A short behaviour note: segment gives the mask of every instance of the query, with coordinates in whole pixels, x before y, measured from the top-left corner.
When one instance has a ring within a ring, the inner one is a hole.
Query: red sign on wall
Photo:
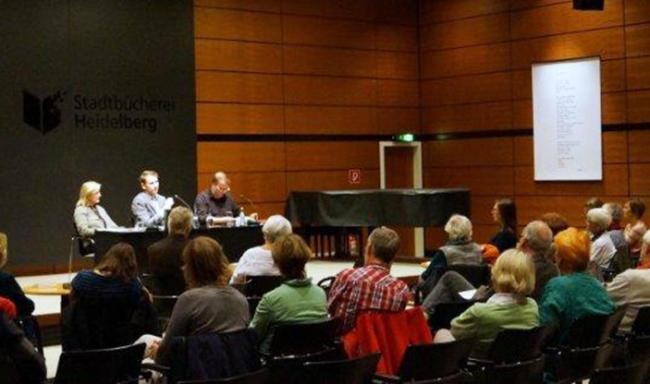
[[[349,184],[360,184],[361,182],[361,170],[359,169],[349,169],[348,172],[348,180]]]

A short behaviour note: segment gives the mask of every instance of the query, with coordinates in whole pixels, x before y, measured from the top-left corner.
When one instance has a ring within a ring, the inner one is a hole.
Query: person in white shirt
[[[606,287],[607,292],[614,302],[617,307],[627,305],[627,309],[623,319],[620,324],[619,329],[626,332],[630,330],[633,323],[636,318],[639,308],[650,305],[650,270],[648,266],[650,262],[650,232],[646,232],[641,240],[640,266],[635,269],[629,269],[616,276]]]
[[[587,211],[586,220],[587,228],[592,235],[592,241],[590,257],[590,261],[601,268],[609,268],[612,259],[616,253],[616,249],[607,231],[611,221],[611,216],[607,210],[602,208],[595,208]]]
[[[271,250],[272,245],[277,238],[288,235],[292,233],[292,227],[290,222],[284,217],[280,215],[272,215],[266,221],[262,228],[265,243],[261,246],[251,248],[246,251],[239,260],[231,281],[235,283],[244,283],[247,276],[256,276],[277,275],[281,274],[272,257]]]

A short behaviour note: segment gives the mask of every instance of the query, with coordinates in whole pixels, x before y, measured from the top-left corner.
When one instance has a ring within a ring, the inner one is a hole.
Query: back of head
[[[312,252],[308,246],[300,236],[293,234],[278,237],[272,247],[272,256],[275,263],[284,277],[291,279],[300,279],[305,277],[305,265],[312,256]]]
[[[603,204],[602,208],[606,210],[607,210],[610,215],[613,222],[615,222],[620,223],[622,220],[624,215],[623,212],[623,208],[621,204],[614,202],[606,202],[608,203]]]
[[[268,242],[272,243],[279,237],[288,235],[292,233],[292,228],[291,224],[284,216],[280,215],[272,215],[267,219],[262,228],[262,230],[264,237]]]
[[[391,263],[396,255],[400,245],[400,239],[398,234],[392,229],[383,226],[378,228],[377,228],[371,232],[368,238],[368,247],[370,247],[372,254],[377,258],[386,263]]]
[[[495,291],[501,293],[509,293],[515,295],[520,303],[525,302],[526,298],[533,290],[535,286],[535,268],[531,258],[520,250],[514,249],[510,249],[501,254],[492,268],[492,281]]]
[[[628,201],[629,207],[631,212],[636,218],[640,218],[644,215],[645,209],[645,205],[643,201],[637,198],[635,198]]]
[[[192,226],[193,214],[191,210],[183,206],[179,206],[172,209],[169,214],[168,219],[168,230],[170,235],[180,235],[187,236],[191,230]]]
[[[515,203],[510,199],[504,198],[496,201],[496,205],[503,225],[504,227],[509,229],[516,233],[517,223],[517,213]]]
[[[87,206],[89,205],[88,201],[91,194],[97,192],[99,192],[101,188],[101,184],[97,182],[93,181],[87,181],[82,184],[80,189],[79,196],[76,206]]]
[[[522,233],[522,235],[526,240],[527,245],[536,255],[544,255],[547,253],[553,242],[553,234],[549,226],[541,220],[536,220],[527,224]]]
[[[552,232],[553,236],[569,227],[568,221],[563,216],[556,212],[548,212],[543,214],[539,219],[544,222],[548,225]]]
[[[556,247],[556,263],[559,269],[563,274],[567,274],[585,271],[588,265],[590,258],[590,253],[591,243],[590,236],[588,232],[571,227],[557,234],[554,239],[554,243]]]
[[[1,268],[5,265],[7,261],[8,251],[8,238],[6,234],[0,232],[0,268]]]
[[[460,241],[467,240],[471,240],[472,234],[472,224],[470,220],[465,216],[457,214],[453,214],[449,219],[446,224],[444,228],[445,231],[448,235],[450,240],[455,240]]]
[[[139,182],[142,184],[146,182],[146,178],[149,176],[153,176],[157,178],[159,177],[158,173],[156,171],[152,170],[143,170],[139,178]]]
[[[96,268],[105,275],[125,281],[137,278],[138,272],[134,248],[129,243],[121,242],[114,245],[104,254]]]
[[[596,197],[593,197],[589,199],[584,203],[584,208],[585,212],[587,212],[592,209],[596,208],[600,208],[604,205],[601,199]]]
[[[213,239],[205,236],[200,236],[189,241],[183,251],[184,271],[185,280],[190,288],[195,288],[209,285],[220,286],[225,286],[230,277],[228,261],[223,252],[221,245]]]
[[[586,215],[587,221],[600,231],[597,232],[600,233],[607,230],[611,222],[611,216],[607,210],[603,208],[593,208],[588,211]]]

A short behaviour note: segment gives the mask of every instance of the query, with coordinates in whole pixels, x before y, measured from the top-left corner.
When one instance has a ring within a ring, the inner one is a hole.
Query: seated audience
[[[611,239],[614,245],[617,250],[625,247],[627,243],[626,244],[623,228],[621,224],[624,215],[623,212],[623,208],[620,204],[613,202],[604,203],[603,208],[610,214],[611,218],[611,222],[607,232]]]
[[[535,286],[535,272],[532,260],[519,250],[508,250],[499,257],[492,268],[492,284],[495,292],[486,303],[476,303],[452,321],[450,332],[455,339],[476,338],[478,342],[472,354],[478,357],[485,357],[490,345],[494,340],[499,332],[504,329],[528,329],[539,325],[538,307],[535,301],[527,297],[533,290]]]
[[[22,330],[14,323],[13,318],[15,314],[15,307],[12,314],[5,311],[13,305],[10,301],[0,298],[0,302],[5,301],[9,303],[0,306],[0,382],[10,384],[21,384],[44,383],[46,376],[46,365],[43,357],[35,348],[25,336]]]
[[[559,274],[559,270],[552,260],[554,252],[552,231],[543,221],[532,221],[523,230],[517,248],[533,261],[535,272],[535,286],[530,295],[534,300],[539,300],[546,284],[549,280]],[[440,280],[423,302],[422,306],[429,315],[433,314],[437,305],[442,303],[466,301],[459,292],[475,289],[465,278],[456,272],[450,271],[442,276]],[[481,299],[485,293],[478,291],[474,299]]]
[[[606,289],[609,295],[618,307],[627,305],[627,311],[620,325],[619,329],[623,331],[629,331],[635,319],[639,309],[641,307],[650,305],[650,271],[647,267],[650,262],[650,232],[646,232],[643,237],[640,258],[641,266],[636,269],[629,269],[617,275],[611,282],[607,284]]]
[[[341,318],[343,322],[341,330],[343,334],[353,329],[356,323],[356,317],[363,311],[375,310],[380,311],[399,312],[404,310],[409,298],[409,290],[406,283],[390,275],[390,269],[394,258],[399,248],[400,240],[396,232],[386,227],[380,227],[372,231],[368,238],[364,256],[365,266],[355,269],[347,269],[339,273],[331,288],[328,303],[329,312],[332,316]]]
[[[99,205],[101,197],[101,184],[94,181],[88,181],[83,183],[80,189],[79,196],[74,212],[74,221],[78,234],[82,238],[85,248],[90,251],[94,251],[92,244],[92,239],[96,229],[111,228],[117,227],[117,225],[110,217],[104,208]]]
[[[165,238],[149,246],[147,250],[150,272],[155,278],[153,293],[159,295],[180,295],[185,289],[185,281],[182,270],[182,253],[185,246],[188,242],[189,235],[192,228],[193,212],[185,207],[180,206],[172,209],[169,215],[167,228],[169,235]]]
[[[582,231],[575,228],[570,228],[556,235],[554,242],[557,249],[555,259],[561,275],[552,279],[546,284],[540,303],[540,320],[543,325],[557,325],[559,329],[560,340],[564,339],[569,328],[576,319],[588,315],[611,314],[616,308],[600,282],[586,272],[590,257],[590,249],[591,245],[590,236],[586,231]]]
[[[645,211],[645,205],[643,201],[639,199],[632,199],[624,204],[624,216],[629,222],[626,226],[624,232],[625,240],[629,246],[630,254],[634,259],[638,259],[639,254],[640,252],[641,244],[640,240],[647,230],[645,223],[641,220]]]
[[[498,248],[500,253],[508,249],[515,247],[517,242],[517,220],[516,207],[513,201],[509,199],[501,199],[496,201],[491,212],[494,221],[499,224],[500,227],[499,232],[492,237],[489,242]]]
[[[540,218],[540,220],[548,225],[552,232],[553,236],[569,227],[568,221],[563,216],[556,212],[549,212],[543,214]]]
[[[280,275],[280,271],[273,259],[271,249],[274,241],[278,238],[292,233],[291,223],[287,219],[280,215],[272,215],[266,221],[262,228],[262,232],[264,237],[264,244],[260,246],[247,249],[237,263],[232,280],[237,283],[244,283],[247,276]]]
[[[92,270],[83,270],[79,272],[71,282],[71,295],[72,299],[79,298],[122,298],[131,299],[135,304],[139,301],[143,294],[143,287],[138,278],[138,272],[134,249],[131,245],[123,242],[112,246],[101,259],[97,266]]]
[[[292,234],[278,238],[273,244],[272,249],[273,259],[283,275],[287,280],[279,287],[265,294],[258,305],[250,326],[256,330],[261,341],[260,352],[268,353],[273,335],[273,326],[279,323],[294,323],[314,321],[328,318],[326,293],[321,288],[313,284],[310,278],[306,278],[305,265],[312,256],[312,252],[304,241],[299,236]]]
[[[456,214],[450,217],[443,230],[448,234],[448,242],[438,250],[433,256],[427,268],[420,277],[421,282],[427,281],[431,276],[436,281],[438,276],[433,276],[444,270],[448,265],[459,264],[466,264],[479,265],[483,263],[482,247],[472,240],[472,225],[470,221],[467,217]]]
[[[603,206],[603,202],[600,198],[596,197],[591,197],[593,198],[590,198],[586,201],[585,202],[583,206],[584,214],[586,215],[589,210],[596,208],[600,208]]]
[[[172,357],[170,353],[170,345],[174,337],[211,333],[227,333],[242,330],[248,326],[250,315],[246,298],[238,291],[227,284],[230,277],[227,259],[220,244],[208,237],[197,237],[189,242],[183,251],[184,271],[185,279],[189,289],[180,295],[173,310],[168,326],[160,344],[153,344],[151,351],[156,363],[169,366]]]
[[[612,259],[616,253],[616,249],[607,231],[608,228],[611,221],[611,217],[605,209],[601,208],[594,208],[587,212],[587,216],[586,220],[587,228],[591,234],[591,244],[590,261],[602,269],[610,266]]]
[[[4,233],[0,233],[0,296],[4,297],[12,301],[16,307],[18,316],[24,316],[31,315],[34,310],[34,303],[31,299],[27,298],[22,289],[18,284],[14,276],[2,270],[8,259],[8,238]]]

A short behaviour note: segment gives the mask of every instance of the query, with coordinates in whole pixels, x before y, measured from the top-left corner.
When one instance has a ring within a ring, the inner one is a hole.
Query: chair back
[[[370,383],[375,371],[381,355],[380,353],[376,353],[354,359],[344,360],[313,362],[306,362],[300,370],[300,379],[297,381],[301,383],[320,384],[329,384],[333,383],[340,384],[359,384]]]
[[[129,345],[115,348],[80,351],[64,352],[60,355],[54,384],[113,384],[119,382],[137,381],[140,374],[140,367],[146,344]]]
[[[264,368],[257,371],[236,376],[228,378],[209,380],[199,380],[183,381],[179,381],[178,384],[265,384],[270,382],[270,374],[268,368]]]
[[[336,278],[335,276],[330,276],[324,278],[319,281],[318,281],[317,285],[324,290],[327,296],[329,296],[329,293],[330,289]]]
[[[43,340],[41,331],[39,323],[36,317],[32,315],[27,315],[23,316],[18,316],[14,321],[22,330],[26,337],[37,349],[42,356],[44,354],[43,349]]]
[[[638,363],[631,365],[610,368],[598,369],[594,371],[589,381],[590,384],[610,384],[614,383],[637,384],[641,384],[646,382],[646,379],[648,367],[648,362]]]
[[[446,271],[454,271],[458,273],[464,277],[470,284],[477,288],[482,285],[490,285],[491,274],[491,270],[489,265],[484,264],[480,265],[468,264],[452,264],[447,266]]]
[[[489,360],[495,363],[510,363],[536,359],[542,355],[542,350],[545,341],[548,335],[548,329],[543,326],[539,326],[529,329],[505,329],[500,332],[491,346],[488,355]]]
[[[266,293],[280,286],[286,279],[284,276],[247,276],[247,282],[244,287],[245,292],[245,296],[250,297],[261,297]]]
[[[639,308],[638,313],[633,323],[631,331],[636,335],[650,335],[650,306],[647,306]]]
[[[443,303],[437,305],[433,314],[429,317],[428,322],[429,326],[434,330],[441,329],[441,328],[448,329],[451,327],[451,321],[465,311],[475,303],[475,301],[464,301],[466,302]]]
[[[619,307],[613,314],[607,315],[590,315],[580,318],[573,322],[569,329],[566,345],[569,347],[580,348],[586,348],[593,347],[604,344],[616,331],[626,311],[626,307]]]
[[[282,323],[274,325],[274,334],[271,342],[269,351],[271,356],[302,355],[319,352],[331,348],[337,338],[337,332],[340,324],[340,320],[336,318],[331,318],[321,321],[301,323]]]
[[[495,365],[489,372],[487,382],[491,384],[543,384],[544,360],[544,356],[539,357],[531,360]]]
[[[184,337],[176,337],[171,341],[170,348],[171,364],[168,382],[173,383],[183,380],[210,380],[234,377],[257,371],[261,368],[259,356],[257,349],[257,336],[254,330],[248,328],[240,331],[228,333],[215,333],[201,334]]]
[[[400,365],[397,374],[402,381],[407,381],[430,380],[445,377],[457,373],[464,365],[470,353],[475,342],[473,339],[462,339],[444,343],[412,345],[408,346],[404,354]]]
[[[642,335],[638,336],[634,335],[627,339],[627,344],[625,352],[626,354],[625,359],[627,363],[637,363],[644,362],[650,360],[650,335]]]

